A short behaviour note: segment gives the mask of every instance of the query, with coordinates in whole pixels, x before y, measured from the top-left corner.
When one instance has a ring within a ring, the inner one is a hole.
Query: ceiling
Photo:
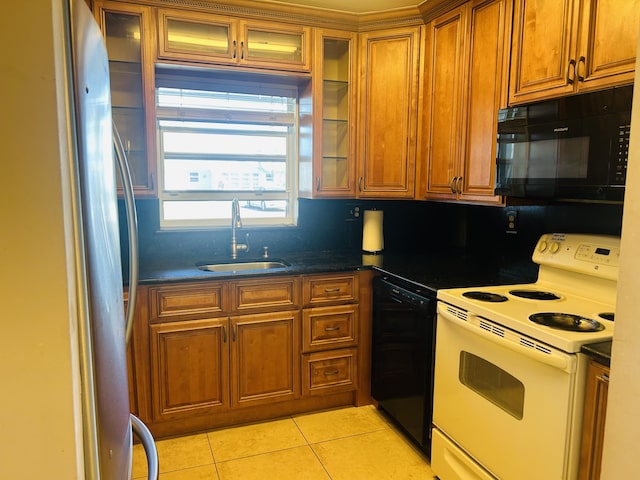
[[[291,4],[305,6],[315,7],[353,13],[365,13],[383,11],[412,6],[417,6],[425,0],[279,0],[277,3]]]

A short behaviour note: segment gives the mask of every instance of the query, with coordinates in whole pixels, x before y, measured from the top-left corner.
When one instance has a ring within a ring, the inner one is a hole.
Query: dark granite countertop
[[[612,341],[607,341],[593,344],[585,345],[581,347],[581,352],[586,354],[593,359],[599,363],[608,367],[610,366],[611,354]]]
[[[197,281],[253,277],[269,275],[294,275],[342,271],[351,271],[372,267],[363,265],[361,255],[337,252],[305,252],[284,255],[270,256],[266,259],[258,256],[243,255],[235,261],[227,257],[218,257],[209,259],[189,260],[156,259],[151,265],[140,265],[140,284]],[[282,261],[288,264],[288,267],[262,270],[250,270],[234,272],[212,272],[199,270],[196,265],[219,263],[247,262],[248,261]]]
[[[183,259],[161,258],[155,259],[151,264],[140,264],[140,284],[146,284],[210,280],[253,277],[268,275],[294,275],[358,270],[374,268],[386,274],[390,274],[434,291],[444,288],[516,283],[526,283],[535,281],[538,267],[529,260],[521,263],[492,261],[485,257],[480,257],[457,251],[416,254],[386,252],[382,255],[374,256],[364,256],[360,253],[327,251],[320,252],[302,252],[270,256],[269,260],[282,260],[291,266],[283,268],[234,272],[211,272],[199,270],[196,265],[204,263],[219,263],[234,262],[228,258],[202,259]],[[243,256],[238,261],[265,260],[259,257]]]

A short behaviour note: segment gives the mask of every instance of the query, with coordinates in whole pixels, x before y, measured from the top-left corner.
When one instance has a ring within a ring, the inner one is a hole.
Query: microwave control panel
[[[614,169],[611,173],[612,177],[610,182],[614,185],[624,185],[626,180],[626,176],[628,157],[630,130],[630,125],[619,125],[618,146],[618,150]]]

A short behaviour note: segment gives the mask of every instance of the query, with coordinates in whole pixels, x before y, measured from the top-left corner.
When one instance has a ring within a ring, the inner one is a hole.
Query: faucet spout
[[[246,243],[237,243],[237,229],[242,227],[242,222],[240,214],[239,200],[235,197],[232,201],[231,227],[232,231],[231,242],[231,258],[236,260],[238,251],[249,251],[248,234],[246,236],[247,238]]]

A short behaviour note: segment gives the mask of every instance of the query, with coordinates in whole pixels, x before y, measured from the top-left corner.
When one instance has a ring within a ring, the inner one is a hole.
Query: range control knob
[[[541,240],[538,244],[538,248],[537,246],[538,251],[542,253],[543,252],[547,250],[548,246],[548,244],[546,240]]]
[[[560,248],[560,244],[557,242],[552,242],[550,249],[550,252],[553,254],[557,253]]]

